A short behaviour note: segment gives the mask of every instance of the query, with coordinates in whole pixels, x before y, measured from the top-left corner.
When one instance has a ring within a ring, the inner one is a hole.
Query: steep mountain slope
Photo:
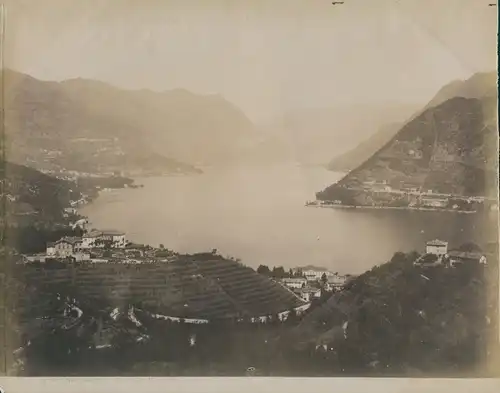
[[[200,96],[184,91],[175,91],[160,93],[149,91],[126,91],[97,81],[78,79],[61,82],[42,81],[6,69],[4,77],[5,83],[5,116],[9,159],[41,168],[56,169],[60,167],[74,170],[104,172],[122,171],[127,173],[142,172],[196,172],[192,166],[176,161],[203,162],[224,158],[231,154],[241,136],[251,132],[253,126],[240,111],[219,96]]]
[[[353,169],[360,165],[383,146],[407,123],[414,119],[428,109],[438,105],[454,97],[474,98],[493,97],[497,95],[497,74],[494,72],[476,73],[468,79],[463,81],[454,81],[446,85],[441,89],[437,93],[425,107],[412,115],[404,122],[387,124],[381,127],[377,132],[354,148],[332,159],[327,165],[328,169],[335,171],[348,171]]]
[[[490,180],[495,179],[497,135],[496,130],[496,97],[486,98],[482,100],[457,97],[446,101],[436,107],[428,109],[404,126],[387,144],[360,166],[352,171],[339,182],[318,193],[317,198],[321,200],[354,199],[354,204],[365,204],[370,202],[355,190],[361,190],[370,181],[385,182],[394,189],[412,188],[462,196],[479,195],[495,195],[495,186]]]

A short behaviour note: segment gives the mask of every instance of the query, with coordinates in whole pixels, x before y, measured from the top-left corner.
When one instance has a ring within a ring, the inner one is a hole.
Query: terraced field
[[[51,267],[26,265],[17,267],[16,275],[21,285],[33,289],[33,295],[18,300],[20,310],[36,309],[46,293],[66,293],[78,299],[107,307],[122,307],[132,303],[141,309],[159,314],[184,318],[198,318],[211,319],[235,317],[251,317],[271,315],[303,305],[303,301],[285,288],[238,262],[213,255],[208,258],[184,257],[172,262],[167,263],[132,265],[120,263],[88,264]]]

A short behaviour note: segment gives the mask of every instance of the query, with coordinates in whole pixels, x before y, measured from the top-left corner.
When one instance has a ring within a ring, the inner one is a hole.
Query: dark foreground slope
[[[21,282],[36,288],[43,293],[51,294],[58,293],[71,295],[78,300],[100,304],[109,309],[126,307],[130,305],[158,314],[183,318],[214,319],[237,317],[251,317],[271,315],[302,305],[302,300],[278,284],[258,274],[252,269],[237,262],[209,254],[211,258],[193,257],[182,257],[172,262],[144,264],[133,264],[113,263],[70,265],[59,264],[46,266],[26,265],[17,267],[17,273]],[[29,308],[36,307],[37,298],[30,299]]]
[[[294,367],[323,374],[425,376],[487,375],[492,373],[491,364],[498,352],[497,336],[498,328],[498,272],[495,259],[489,266],[474,265],[451,268],[439,267],[423,269],[414,267],[412,263],[417,255],[396,253],[390,262],[374,268],[352,281],[344,291],[333,295],[328,301],[307,316],[293,334],[293,350],[288,351],[288,359],[299,359],[285,364],[289,367]]]
[[[249,323],[248,319],[216,318],[207,323],[194,323],[186,318],[178,321],[157,319],[147,306],[122,302],[119,308],[112,299],[86,299],[47,293],[33,285],[21,290],[26,296],[25,305],[17,304],[18,316],[11,343],[17,343],[19,349],[12,352],[15,373],[26,375],[176,375],[244,375],[248,367],[254,367],[260,375],[287,376],[485,376],[495,374],[491,366],[499,351],[492,340],[498,331],[498,293],[496,260],[491,259],[488,266],[473,265],[454,268],[415,268],[412,263],[417,255],[396,253],[390,262],[374,268],[353,280],[343,291],[335,293],[303,316],[292,315],[282,322],[275,318],[263,324]],[[245,291],[240,295],[227,291],[232,301],[242,301]],[[254,281],[252,293],[260,287],[264,293],[267,285]],[[243,288],[248,287],[242,279],[237,280]],[[264,311],[254,303],[255,312]],[[52,281],[62,281],[57,273]],[[215,265],[207,264],[207,270],[213,269]],[[220,298],[215,291],[212,298]],[[223,283],[220,288],[229,289]]]
[[[162,264],[127,265],[118,263],[73,266],[55,265],[18,265],[8,284],[13,323],[10,332],[12,373],[33,375],[46,374],[101,374],[121,372],[148,375],[148,369],[133,372],[133,367],[141,362],[172,361],[176,364],[176,376],[183,373],[182,360],[194,351],[197,355],[194,364],[185,364],[186,370],[196,368],[198,373],[210,374],[210,368],[198,367],[197,361],[204,357],[209,362],[216,362],[219,356],[224,356],[226,373],[234,361],[232,350],[222,348],[221,342],[229,339],[230,332],[238,337],[239,345],[250,345],[252,339],[246,332],[254,326],[250,321],[250,317],[267,316],[278,322],[277,313],[305,304],[288,290],[237,262],[209,254],[201,254]],[[243,366],[248,359],[243,351],[238,362],[239,372],[249,366]],[[191,350],[190,336],[196,334],[197,347]],[[100,370],[93,367],[97,362],[104,365]],[[168,369],[163,368],[163,375],[169,375]],[[123,350],[130,354],[123,360]],[[265,344],[263,338],[258,345]]]

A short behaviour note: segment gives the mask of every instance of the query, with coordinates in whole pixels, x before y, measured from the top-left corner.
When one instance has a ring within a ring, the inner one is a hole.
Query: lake
[[[252,268],[262,264],[287,268],[312,264],[326,267],[335,272],[357,274],[386,261],[397,251],[423,251],[426,241],[435,238],[449,241],[451,246],[457,246],[466,241],[482,241],[485,232],[476,224],[477,216],[451,213],[423,212],[410,211],[322,209],[303,206],[305,202],[314,199],[316,192],[340,179],[342,174],[330,172],[320,166],[302,166],[291,163],[266,166],[251,165],[228,168],[204,168],[205,174],[188,176],[173,176],[137,179],[137,184],[143,184],[145,188],[116,190],[102,193],[97,200],[81,209],[81,213],[88,216],[92,227],[125,231],[129,240],[157,246],[161,243],[166,247],[182,253],[209,251],[215,248],[223,255],[239,258]]]

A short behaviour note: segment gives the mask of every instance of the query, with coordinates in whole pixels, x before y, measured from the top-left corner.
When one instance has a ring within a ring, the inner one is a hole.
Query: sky
[[[183,88],[199,94],[220,94],[238,106],[256,123],[302,108],[328,107],[343,104],[391,102],[426,103],[445,84],[456,79],[464,79],[476,72],[496,70],[497,9],[488,6],[489,0],[346,0],[344,5],[333,6],[328,0],[181,0],[4,0],[6,13],[4,65],[44,80],[60,80],[77,77],[101,80],[124,88],[164,90]]]

